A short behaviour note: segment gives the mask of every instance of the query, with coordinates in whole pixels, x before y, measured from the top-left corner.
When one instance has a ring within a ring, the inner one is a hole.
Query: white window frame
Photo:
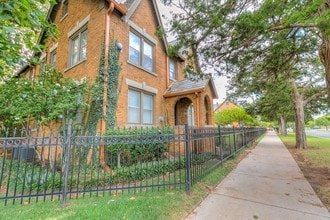
[[[169,65],[169,76],[170,80],[177,80],[177,64],[175,60],[171,59],[170,58]],[[171,65],[174,65],[174,73],[172,70]]]
[[[70,68],[78,64],[87,59],[87,55],[88,37],[88,29],[86,24],[84,27],[83,27],[70,37],[69,50],[69,55],[68,68]],[[82,38],[83,34],[85,34],[86,40],[85,38],[86,43],[84,44],[83,45]],[[75,52],[74,50],[74,43],[77,43],[77,49]],[[77,58],[74,58],[73,56],[73,52],[77,53],[76,54]],[[83,47],[86,50],[84,54],[82,53],[83,51]]]
[[[66,17],[68,14],[68,2],[69,4],[68,0],[63,0],[62,3],[62,19]]]
[[[130,40],[129,41],[129,55],[128,59],[129,63],[130,63],[139,67],[149,72],[155,73],[155,44],[151,41],[150,41],[142,35],[137,32],[138,31],[130,30],[129,35],[129,39],[131,38],[131,34],[140,39],[139,56],[139,63],[137,63],[133,62],[130,58],[131,51],[131,47]],[[152,61],[152,65],[151,69],[147,68],[145,65],[145,58],[144,60],[145,52],[145,48],[146,48],[145,44],[151,47],[152,49],[152,58],[151,56]]]
[[[155,112],[155,98],[154,94],[146,92],[142,90],[138,90],[133,88],[129,88],[128,93],[128,97],[127,104],[128,102],[127,116],[127,120],[128,124],[145,125],[153,125],[155,120],[154,114]],[[129,103],[129,99],[130,99],[129,95],[130,91],[137,93],[139,93],[139,106],[130,106]],[[137,121],[130,121],[130,109],[134,109],[138,108],[139,113],[139,117]],[[152,109],[146,109],[144,103],[144,96],[150,96],[152,99]],[[146,122],[144,119],[144,115],[145,111],[151,111],[151,122]]]

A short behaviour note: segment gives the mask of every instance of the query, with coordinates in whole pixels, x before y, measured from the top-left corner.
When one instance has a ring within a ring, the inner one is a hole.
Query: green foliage
[[[0,109],[0,123],[4,126],[9,127],[17,125],[23,125],[33,120],[37,125],[46,124],[53,121],[64,119],[76,119],[78,110],[88,107],[84,96],[89,88],[85,80],[76,81],[69,79],[63,77],[63,74],[50,67],[42,74],[36,76],[31,80],[24,78],[20,79],[14,78],[3,82],[0,86],[0,101],[3,105]]]
[[[315,125],[319,126],[323,126],[327,127],[330,126],[330,115],[325,115],[323,116],[318,118],[314,120],[315,124]]]
[[[4,1],[0,1],[0,18],[1,22],[0,31],[0,77],[11,73],[17,65],[21,65],[26,62],[29,57],[31,57],[32,53],[37,53],[42,51],[42,45],[37,45],[38,34],[43,30],[46,35],[56,35],[56,29],[55,25],[51,24],[47,21],[47,10],[50,6],[50,4],[55,4],[56,0],[42,0],[38,1],[32,0],[23,0],[19,1],[15,0],[8,0]]]
[[[100,167],[93,165],[89,165],[83,162],[80,166],[70,166],[69,171],[71,176],[68,181],[68,186],[76,188],[77,187],[85,189],[94,189],[95,187],[108,186],[115,184],[138,182],[139,181],[144,180],[177,171],[177,170],[184,169],[186,161],[184,157],[179,157],[174,160],[164,159],[160,159],[156,161],[152,161],[141,163],[137,166],[136,164],[128,167],[114,167],[110,173],[104,173],[100,174]],[[10,192],[15,190],[15,188],[19,190],[24,189],[27,193],[31,192],[32,193],[62,190],[63,175],[61,169],[52,170],[37,163],[33,164],[29,162],[25,162],[23,167],[22,161],[12,160],[5,160],[0,164],[0,168],[3,176],[9,176],[12,178],[4,178],[1,185],[8,185]],[[212,155],[200,154],[191,156],[191,164],[202,164],[213,156]],[[88,174],[91,178],[85,178],[82,173]]]
[[[164,157],[164,153],[168,151],[168,143],[166,143],[166,139],[168,134],[173,134],[173,128],[169,127],[159,128],[153,128],[131,128],[127,129],[123,128],[119,129],[111,129],[107,131],[108,138],[113,139],[113,145],[107,146],[106,151],[108,158],[108,163],[111,167],[115,165],[118,167],[123,166],[129,166],[138,162],[145,161],[150,161],[159,159]]]
[[[299,152],[308,162],[309,166],[322,167],[323,167],[323,169],[327,167],[329,170],[330,166],[330,156],[329,158],[330,150],[330,140],[326,138],[322,138],[313,136],[307,136],[307,140],[308,150],[303,151]],[[280,137],[283,142],[287,147],[291,147],[295,146],[296,142],[295,141],[295,135],[294,133],[290,133],[286,136],[284,136],[280,135]]]
[[[116,48],[114,43],[111,43],[108,49],[109,53],[107,63],[107,69],[105,72],[105,55],[104,44],[101,48],[101,54],[99,64],[99,69],[97,78],[94,87],[89,114],[86,127],[89,134],[96,134],[97,124],[101,119],[105,119],[107,128],[113,128],[116,124],[116,114],[118,98],[118,78],[120,70],[119,59],[119,55],[120,51]],[[105,83],[107,83],[106,90],[107,95],[106,104],[106,115],[103,115],[104,95]]]
[[[191,50],[192,56],[187,56],[187,60],[190,65],[186,70],[191,74],[210,74],[210,68],[213,71],[226,71],[220,63],[226,59],[226,50],[232,50],[228,47],[228,43],[233,34],[232,24],[236,22],[235,20],[240,11],[251,6],[244,1],[226,1],[212,0],[208,1],[200,0],[180,0],[178,4],[172,3],[179,8],[178,12],[173,14],[173,18],[171,22],[171,30],[176,37],[177,43],[182,48]],[[202,57],[203,61],[198,65],[199,57]],[[162,1],[170,4],[173,2],[164,0]]]
[[[150,164],[146,163],[132,167],[127,167],[124,169],[114,169],[111,174],[98,175],[100,171],[98,167],[85,164],[77,169],[70,168],[70,174],[73,176],[69,180],[68,186],[78,186],[85,189],[91,189],[100,186],[104,186],[121,183],[144,180],[156,176],[177,170],[185,167],[185,162],[184,158],[171,161],[165,160],[155,163]],[[15,161],[6,160],[0,164],[0,167],[4,176],[11,176],[9,183],[6,177],[1,184],[8,185],[10,190],[19,189],[25,189],[34,193],[39,192],[43,192],[49,190],[61,190],[63,178],[61,171],[62,170],[52,171],[45,167],[38,167],[29,163],[25,163],[24,166]],[[94,177],[82,180],[82,174],[78,171],[87,173]],[[38,172],[34,171],[38,168]]]
[[[246,125],[250,125],[248,124],[253,123],[254,120],[251,115],[247,114],[245,110],[241,108],[232,108],[230,109],[226,109],[215,113],[215,120],[216,124],[221,125],[226,125],[231,124],[237,122],[240,124],[240,123],[244,123]]]
[[[279,75],[276,80],[270,79],[270,82],[266,82],[262,84],[257,84],[255,88],[258,87],[259,90],[263,91],[263,93],[254,103],[250,103],[247,105],[245,107],[250,114],[256,116],[261,116],[262,120],[271,121],[277,121],[281,117],[285,118],[284,119],[293,121],[294,119],[293,106],[291,94],[291,89],[289,84],[286,79],[282,78],[281,79]]]
[[[162,27],[160,25],[159,27],[158,25],[157,30],[155,34],[159,39],[163,39],[165,35],[165,33]]]
[[[182,47],[178,44],[174,44],[176,45],[171,45],[171,46],[167,48],[167,53],[169,57],[177,57],[179,53],[179,49]]]
[[[145,180],[154,176],[165,174],[168,172],[172,172],[176,170],[183,169],[185,166],[185,162],[184,158],[180,158],[182,159],[172,160],[174,161],[165,160],[160,162],[156,162],[151,164],[146,163],[141,165],[142,166],[135,166],[132,170],[132,168],[119,169],[115,169],[114,174],[115,172],[115,176],[116,181],[126,182],[130,182],[142,180]]]
[[[157,189],[147,193],[140,193],[137,189],[133,194],[126,191],[121,191],[102,194],[92,194],[86,198],[79,197],[79,199],[72,199],[68,201],[68,206],[61,208],[61,200],[57,201],[57,198],[52,201],[40,202],[36,203],[32,200],[29,205],[8,205],[0,212],[0,218],[5,220],[18,219],[52,219],[56,218],[73,219],[102,219],[106,216],[112,216],[108,219],[121,219],[125,216],[126,219],[181,219],[188,215],[194,207],[200,203],[210,192],[206,189],[215,187],[236,165],[238,160],[230,160],[225,162],[224,166],[221,166],[213,171],[199,182],[193,184],[192,192],[192,196],[187,196],[185,190],[177,186],[176,189],[168,190]],[[174,178],[178,178],[178,176],[170,176]],[[90,207],[93,203],[93,208]]]
[[[101,53],[100,57],[98,75],[96,79],[96,81],[94,85],[89,113],[87,121],[86,130],[90,135],[95,135],[96,133],[97,125],[100,119],[102,119],[103,113],[103,104],[104,84],[105,59],[105,55],[104,44],[101,48]]]
[[[119,63],[119,55],[120,51],[116,48],[114,43],[111,43],[108,50],[109,51],[108,62],[107,77],[108,81],[107,92],[107,101],[106,106],[107,104],[106,121],[106,128],[109,129],[113,128],[116,124],[116,114],[118,99],[118,80],[119,74],[121,69]]]

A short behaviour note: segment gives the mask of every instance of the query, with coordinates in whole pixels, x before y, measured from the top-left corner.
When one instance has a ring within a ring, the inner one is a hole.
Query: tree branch
[[[313,95],[306,99],[305,98],[303,105],[304,103],[304,106],[314,99],[322,95],[325,95],[326,94],[326,90],[324,90],[318,93],[313,94]]]
[[[315,24],[289,24],[291,25],[283,26],[279,26],[271,27],[270,29],[273,31],[278,31],[287,29],[296,28],[302,28],[317,27],[317,25]]]

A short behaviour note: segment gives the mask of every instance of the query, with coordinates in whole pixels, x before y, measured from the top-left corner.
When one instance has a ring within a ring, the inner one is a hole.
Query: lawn
[[[213,189],[237,164],[243,158],[250,152],[243,149],[231,159],[225,162],[223,166],[216,169],[204,178],[198,183],[193,186],[191,196],[187,195],[184,189],[171,188],[154,192],[140,192],[127,194],[123,193],[108,195],[107,193],[103,196],[93,196],[90,198],[81,198],[68,200],[66,207],[62,208],[60,201],[50,201],[26,204],[24,205],[7,205],[2,208],[0,214],[0,219],[53,219],[131,219],[137,220],[141,219],[145,220],[152,219],[181,219],[185,216],[208,195],[209,191]]]
[[[314,165],[319,166],[324,166],[330,168],[330,139],[314,137],[315,136],[307,136],[307,141],[308,149],[306,150],[301,150],[300,153],[301,154],[313,163]],[[295,147],[295,135],[294,133],[290,133],[286,136],[280,136],[284,144],[291,148]]]
[[[279,136],[297,162],[300,168],[324,204],[330,212],[330,139],[314,137],[315,136],[307,136],[307,141],[308,149],[303,150],[299,150],[295,148],[295,137],[294,133],[290,133],[286,136]]]

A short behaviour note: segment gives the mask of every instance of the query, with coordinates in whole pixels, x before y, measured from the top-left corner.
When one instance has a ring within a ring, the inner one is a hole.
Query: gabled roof
[[[207,86],[209,85],[211,89],[213,98],[215,99],[219,97],[218,96],[212,79],[206,79],[194,81],[186,79],[184,80],[173,81],[169,88],[165,91],[164,97],[168,97],[180,95],[193,93],[196,92],[201,92],[205,91]]]
[[[220,109],[225,103],[232,103],[233,105],[234,106],[238,108],[240,108],[237,104],[227,99],[226,100],[219,104],[214,108],[214,111],[216,111]]]
[[[122,19],[127,23],[130,18],[135,12],[142,0],[114,0],[126,6],[127,8],[127,13],[123,15]],[[161,15],[158,7],[157,0],[148,0],[151,1],[153,6],[156,14],[156,18],[159,26],[164,30],[165,30],[164,25],[162,21]],[[162,37],[163,42],[166,50],[167,51],[168,46],[168,42],[166,38],[166,37],[165,33]]]

